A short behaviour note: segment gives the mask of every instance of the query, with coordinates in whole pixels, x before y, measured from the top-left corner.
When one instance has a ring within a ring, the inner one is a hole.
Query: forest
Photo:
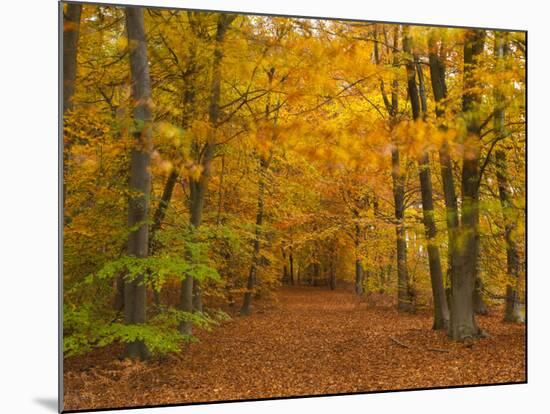
[[[63,214],[63,345],[64,409],[70,410],[507,383],[526,382],[526,32],[289,17],[63,2],[61,6]]]

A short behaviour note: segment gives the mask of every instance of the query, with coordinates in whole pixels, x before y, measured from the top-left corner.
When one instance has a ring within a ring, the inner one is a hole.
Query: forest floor
[[[399,314],[391,308],[360,301],[347,289],[330,290],[319,287],[285,287],[280,290],[275,301],[259,301],[250,316],[233,318],[210,332],[198,332],[200,342],[189,344],[180,355],[143,363],[117,360],[122,348],[113,346],[97,350],[87,356],[66,359],[64,368],[65,410],[168,404],[373,391],[516,382],[525,382],[525,326],[503,323],[501,309],[495,309],[487,316],[478,317],[478,323],[491,336],[468,343],[453,343],[441,332],[431,331],[432,318],[429,313]]]

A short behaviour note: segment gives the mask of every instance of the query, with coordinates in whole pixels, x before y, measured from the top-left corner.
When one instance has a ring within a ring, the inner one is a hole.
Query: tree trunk
[[[502,210],[504,227],[504,236],[506,245],[507,267],[508,282],[506,288],[506,301],[504,319],[507,322],[521,323],[525,322],[521,309],[517,288],[519,280],[520,270],[520,260],[517,245],[513,237],[513,233],[516,226],[516,221],[513,215],[514,209],[507,170],[507,159],[505,151],[498,148],[495,152],[496,173],[499,193],[499,197]],[[504,139],[506,135],[505,126],[505,117],[504,96],[498,87],[495,91],[495,99],[496,105],[494,117],[494,123],[495,139]],[[497,65],[496,70],[501,71],[505,69],[503,61],[509,51],[505,33],[495,32],[495,54],[497,57]]]
[[[321,266],[320,262],[315,262],[313,265],[312,282],[312,286],[318,286],[321,273]]]
[[[460,220],[451,159],[448,142],[444,141],[439,150],[439,157],[446,210],[446,220],[447,226],[449,266],[448,273],[451,284],[455,281],[455,288],[449,288],[448,300],[451,315],[454,307],[455,319],[468,321],[474,317],[469,312],[461,309],[473,306],[473,297],[471,301],[461,297],[469,293],[461,293],[462,289],[468,291],[470,287],[461,285],[456,282],[461,279],[463,271],[461,249],[458,243],[458,236],[460,228]],[[447,90],[445,78],[445,66],[438,50],[438,45],[434,37],[429,37],[429,63],[433,93],[436,103],[436,114],[438,118],[443,118],[445,114],[443,104],[447,97]],[[469,322],[465,331],[475,331],[475,325]],[[453,304],[453,291],[458,291],[458,296]],[[459,327],[455,326],[453,335],[458,336]],[[449,325],[449,334],[452,335]]]
[[[293,257],[292,246],[290,247],[289,258],[289,270],[290,284],[293,285],[294,285],[294,262]]]
[[[364,272],[359,250],[361,237],[361,228],[359,223],[356,223],[355,228],[355,248],[356,252],[355,273],[355,293],[360,296],[364,293],[363,290],[363,276]]]
[[[212,67],[212,77],[210,91],[209,118],[210,128],[208,134],[207,141],[202,151],[196,151],[196,155],[199,162],[202,167],[202,171],[198,180],[190,176],[190,223],[193,229],[198,228],[202,222],[202,217],[205,199],[211,174],[211,166],[216,145],[215,138],[215,131],[218,125],[221,88],[221,67],[223,56],[223,42],[227,29],[235,17],[224,14],[220,14],[218,19],[217,26]],[[202,309],[202,300],[200,287],[198,285],[194,287],[194,281],[192,277],[188,275],[182,282],[180,298],[180,309],[186,312],[193,312],[193,302],[197,307]],[[190,334],[192,329],[190,322],[183,322],[180,325],[180,331],[185,334]],[[196,150],[197,143],[194,144]]]
[[[459,226],[459,220],[456,194],[453,173],[452,161],[450,155],[448,142],[445,140],[439,150],[439,158],[446,211],[446,219],[448,240],[449,260],[449,268],[448,273],[451,275],[455,266],[459,263],[458,256],[458,248],[456,244],[456,238]],[[432,87],[433,92],[436,103],[436,117],[443,118],[445,114],[443,107],[443,103],[447,97],[447,90],[445,76],[445,66],[441,57],[436,39],[432,36],[429,37],[429,63]],[[440,126],[441,130],[446,127]]]
[[[198,312],[203,312],[202,291],[202,289],[200,285],[196,280],[193,286],[193,311]]]
[[[218,202],[217,215],[216,220],[216,224],[219,225],[221,224],[221,217],[223,202],[223,185],[225,169],[225,154],[223,154],[221,158],[221,168],[219,181]]]
[[[483,288],[483,284],[482,280],[478,277],[476,277],[474,287],[474,296],[473,300],[474,312],[477,315],[488,315],[488,309],[483,298],[482,294]]]
[[[479,199],[478,185],[479,175],[480,137],[479,107],[481,99],[480,93],[473,89],[476,85],[473,72],[478,57],[483,51],[485,31],[481,30],[469,30],[466,35],[464,47],[464,91],[462,101],[462,109],[466,123],[466,134],[463,145],[462,188],[462,221],[460,229],[461,247],[459,245],[461,272],[453,271],[451,278],[451,306],[450,337],[456,341],[479,336],[480,332],[475,320],[474,303],[474,298],[477,270],[478,243]]]
[[[434,214],[431,177],[429,171],[429,163],[428,154],[424,152],[419,161],[421,190],[422,194],[423,216],[427,245],[429,264],[431,282],[434,305],[434,319],[433,330],[447,329],[449,321],[449,311],[444,288],[439,249],[437,245],[436,237],[437,235]]]
[[[436,239],[437,233],[434,214],[432,185],[429,162],[429,154],[424,148],[418,160],[419,170],[419,176],[421,191],[423,219],[427,244],[431,284],[434,304],[434,318],[433,329],[437,330],[448,328],[449,312],[444,289],[439,250]],[[406,31],[403,43],[403,50],[408,55],[406,65],[408,93],[411,104],[413,120],[419,121],[421,113],[426,114],[427,110],[427,103],[423,73],[420,64],[412,54],[411,47],[411,38]],[[416,73],[418,73],[419,84],[420,88],[417,87],[416,78]]]
[[[189,313],[193,312],[193,279],[191,276],[187,276],[183,279],[180,294],[180,310]],[[192,322],[188,321],[181,321],[179,327],[179,331],[184,335],[192,335]]]
[[[515,229],[515,221],[510,218],[510,212],[513,208],[509,189],[510,187],[506,173],[507,165],[505,152],[501,150],[497,150],[495,154],[497,169],[497,178],[499,189],[499,195],[504,218],[506,250],[507,258],[507,267],[508,283],[506,289],[506,300],[504,320],[508,322],[523,323],[525,320],[521,312],[521,306],[517,287],[518,289],[520,270],[520,260],[517,245],[513,237],[513,233]]]
[[[336,276],[335,263],[335,259],[334,254],[331,255],[330,264],[330,272],[329,276],[330,278],[329,283],[331,291],[336,289]]]
[[[130,63],[133,101],[134,105],[133,114],[136,126],[134,134],[135,145],[132,149],[129,185],[132,194],[129,199],[128,227],[131,229],[127,247],[128,255],[140,258],[148,257],[149,237],[149,227],[147,223],[151,183],[150,171],[150,158],[152,143],[152,116],[151,91],[143,13],[142,7],[125,7],[128,41],[130,52]],[[124,297],[125,309],[125,324],[142,324],[146,322],[146,287],[143,281],[143,274],[133,280],[125,283]],[[131,358],[146,359],[150,354],[142,340],[126,343],[125,356]]]
[[[404,220],[404,178],[401,172],[399,157],[398,147],[394,145],[392,152],[392,176],[394,200],[396,224],[396,239],[397,261],[398,293],[398,311],[402,311],[409,312],[413,310],[412,298],[410,294],[409,279],[407,265],[407,255],[406,234]]]
[[[77,65],[77,47],[79,38],[81,13],[82,5],[75,3],[68,3],[64,12],[63,33],[63,112],[73,109],[73,100],[75,85]]]
[[[283,268],[282,283],[284,284],[288,284],[289,282],[289,277],[287,263],[287,257],[286,252],[284,247],[281,248],[281,249],[283,260]]]
[[[260,158],[260,171],[258,185],[258,199],[256,221],[255,235],[253,245],[253,254],[247,282],[247,290],[244,296],[243,303],[239,315],[244,316],[249,314],[252,299],[252,295],[257,274],[260,258],[260,249],[261,227],[263,225],[264,207],[265,180],[268,166],[267,160],[263,157]]]
[[[400,157],[398,143],[393,136],[393,132],[398,111],[398,83],[397,76],[393,78],[391,86],[391,101],[386,97],[383,85],[381,82],[381,91],[390,119],[390,128],[392,132],[392,142],[391,159],[392,173],[391,171],[395,213],[396,229],[397,271],[398,287],[398,311],[405,311],[409,312],[413,310],[413,305],[410,293],[408,269],[407,266],[407,252],[406,235],[404,219],[405,213],[404,197],[405,191],[405,183],[400,164]],[[393,51],[398,50],[399,29],[400,25],[395,25],[393,33]],[[399,65],[399,59],[396,53],[393,53],[392,62],[392,66],[396,69]],[[379,63],[378,57],[376,62]]]
[[[360,296],[363,295],[363,269],[362,260],[359,258],[356,259],[355,268],[355,293]]]
[[[187,70],[190,74],[185,85],[182,100],[182,114],[181,125],[184,130],[188,129],[192,121],[195,110],[195,86],[194,75],[197,70],[196,65],[196,52],[194,44],[192,44],[189,51],[189,61],[187,66]],[[156,233],[159,230],[166,215],[166,212],[171,201],[173,191],[178,180],[179,176],[177,168],[173,168],[170,173],[165,184],[159,204],[155,212],[151,230],[150,243],[150,254],[152,255],[156,250]],[[153,290],[156,305],[160,303],[158,291]]]
[[[247,290],[244,295],[243,302],[240,312],[241,317],[249,314],[254,286],[256,282],[258,269],[261,262],[260,251],[260,241],[262,233],[262,229],[264,213],[264,207],[265,187],[267,179],[268,170],[273,154],[271,150],[268,156],[262,155],[259,158],[258,200],[257,209],[255,235],[253,245],[253,252],[252,261],[247,282]],[[268,93],[265,114],[265,121],[269,120],[270,113],[271,109],[270,104],[270,96]],[[276,70],[273,66],[268,73],[268,79],[270,88]],[[277,106],[273,120],[273,128],[276,127],[278,119],[278,108]],[[274,140],[274,130],[271,135]]]
[[[83,5],[74,3],[70,3],[66,5],[66,9],[63,14],[63,83],[62,87],[63,91],[63,114],[73,109],[74,104],[73,100],[75,87],[77,64],[77,49],[80,30],[81,9]],[[67,194],[67,189],[66,182],[68,162],[70,150],[70,142],[64,142],[63,153],[63,209],[65,206],[65,202]],[[63,212],[64,217],[66,212]]]
[[[160,228],[164,219],[169,204],[171,199],[174,187],[178,177],[177,171],[174,168],[170,173],[166,181],[161,198],[153,216],[153,222],[151,226],[149,238],[149,254],[150,256],[154,255],[158,247],[155,236],[157,232]],[[152,289],[153,288],[154,301],[157,306],[160,305],[160,300],[159,291],[153,283]]]
[[[157,246],[155,237],[158,230],[160,229],[166,215],[166,212],[170,203],[175,185],[178,179],[178,174],[176,169],[173,169],[169,174],[167,179],[158,205],[155,211],[150,231],[149,246],[149,254],[152,255],[156,252]]]

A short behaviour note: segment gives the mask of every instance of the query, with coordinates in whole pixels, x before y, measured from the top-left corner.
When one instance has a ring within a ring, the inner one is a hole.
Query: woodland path
[[[502,323],[500,309],[489,316],[478,318],[479,324],[490,333],[491,337],[468,344],[451,343],[443,333],[431,331],[431,316],[427,313],[410,315],[398,314],[393,309],[359,302],[350,291],[342,289],[332,291],[322,287],[287,287],[280,290],[275,302],[260,301],[248,317],[236,317],[211,331],[198,333],[201,342],[190,344],[180,355],[145,363],[115,360],[120,349],[111,347],[96,351],[85,357],[68,359],[65,364],[65,409],[112,407],[167,404],[353,392],[513,382],[523,382],[525,378],[525,327]]]

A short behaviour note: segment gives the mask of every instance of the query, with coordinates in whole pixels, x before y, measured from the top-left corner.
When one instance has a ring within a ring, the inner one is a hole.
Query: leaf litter
[[[525,326],[502,322],[502,309],[495,308],[486,316],[477,316],[478,324],[491,336],[468,343],[451,342],[445,334],[431,330],[432,318],[428,312],[404,314],[386,306],[372,306],[358,300],[349,289],[329,290],[325,288],[303,287],[285,287],[280,290],[276,302],[259,301],[251,316],[233,318],[211,332],[197,331],[199,342],[187,344],[180,354],[144,362],[119,360],[122,350],[121,345],[108,346],[81,357],[66,358],[64,365],[64,393],[65,410],[122,407],[314,395],[517,382],[526,381],[525,351]]]

